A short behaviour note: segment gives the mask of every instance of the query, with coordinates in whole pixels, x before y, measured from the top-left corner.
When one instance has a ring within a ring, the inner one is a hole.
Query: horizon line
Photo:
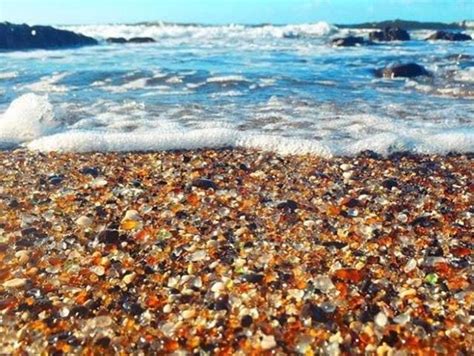
[[[273,26],[300,25],[311,24],[315,24],[323,22],[336,26],[355,26],[365,24],[377,24],[385,22],[392,22],[399,21],[423,24],[433,24],[454,25],[458,25],[471,22],[474,22],[474,19],[464,19],[452,22],[434,21],[428,21],[406,20],[395,18],[397,19],[390,19],[374,21],[370,21],[347,23],[334,23],[323,20],[320,20],[312,22],[296,22],[292,23],[274,22],[250,23],[241,23],[235,22],[223,23],[187,22],[155,20],[149,21],[125,22],[88,23],[55,23],[51,24],[39,23],[33,24],[40,26],[42,25],[47,26],[77,26],[112,25],[133,25],[160,24],[169,25],[192,26],[201,26],[205,27],[222,26],[229,26],[233,25],[238,26],[248,26],[252,27]],[[1,23],[8,23],[15,24],[7,20],[0,22]],[[23,22],[22,24],[32,25],[32,22]]]

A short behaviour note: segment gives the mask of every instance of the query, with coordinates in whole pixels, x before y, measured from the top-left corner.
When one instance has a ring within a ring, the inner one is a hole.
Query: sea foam
[[[46,96],[39,96],[35,94],[26,94],[13,101],[5,113],[0,116],[0,145],[5,146],[13,144],[18,144],[30,141],[53,133],[60,125],[53,107],[49,102]]]
[[[326,36],[336,31],[336,27],[326,22],[318,22],[311,24],[276,26],[272,25],[254,26],[234,25],[216,26],[183,25],[162,23],[135,25],[95,25],[67,26],[66,29],[100,39],[105,39],[111,37],[123,37],[128,39],[134,37],[151,37],[155,39],[178,38],[210,39],[229,38],[245,38],[249,39],[264,38],[289,38],[309,36],[314,37]]]
[[[317,139],[299,136],[294,132],[288,138],[277,132],[251,129],[243,130],[234,124],[219,122],[213,123],[206,121],[195,127],[164,119],[149,120],[143,117],[144,107],[135,103],[123,104],[116,114],[111,108],[106,116],[88,118],[68,125],[63,124],[61,110],[55,109],[46,96],[27,94],[13,101],[7,110],[0,118],[0,148],[23,145],[32,150],[47,152],[54,151],[77,152],[98,152],[159,151],[171,150],[232,147],[237,148],[246,148],[277,152],[284,155],[299,154],[312,154],[325,157],[336,155],[353,155],[365,150],[372,150],[382,154],[407,150],[420,153],[474,152],[474,130],[469,126],[452,128],[419,122],[415,125],[409,122],[374,116],[355,115],[328,121],[322,126],[315,128]],[[124,119],[120,114],[124,110],[135,112],[135,118]],[[339,139],[333,135],[344,127],[347,138]],[[97,128],[97,122],[101,122],[101,126]]]

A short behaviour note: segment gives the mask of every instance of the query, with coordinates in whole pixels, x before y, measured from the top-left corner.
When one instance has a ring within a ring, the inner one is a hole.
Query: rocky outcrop
[[[117,38],[107,38],[106,41],[107,43],[116,44],[122,44],[127,43],[127,40],[125,38],[121,37]]]
[[[431,73],[427,71],[424,67],[415,63],[404,64],[396,65],[382,69],[376,70],[376,75],[379,77],[390,78],[394,78],[401,77],[410,78],[420,76],[431,76]]]
[[[25,24],[19,25],[8,23],[0,23],[0,50],[17,50],[40,49],[54,49],[74,47],[94,45],[99,44],[95,39],[69,31],[56,29],[50,26],[29,26]]]
[[[157,42],[152,38],[146,37],[136,37],[128,39],[128,40],[122,37],[118,37],[120,38],[107,38],[106,41],[107,43],[118,44],[134,43],[136,44],[153,43]]]
[[[369,35],[369,39],[373,41],[406,41],[410,40],[410,36],[408,32],[405,30],[401,28],[397,27],[387,27],[380,31],[375,31],[370,33]]]
[[[377,22],[373,22],[357,24],[346,25],[342,24],[336,24],[337,27],[341,29],[347,28],[352,29],[383,29],[387,27],[396,27],[403,28],[407,30],[462,30],[466,28],[466,23],[454,23],[428,22],[409,21],[397,19],[398,20],[392,20]]]
[[[465,41],[472,40],[472,36],[463,33],[457,32],[453,32],[437,31],[426,39],[427,41],[430,40],[436,40],[457,41]]]
[[[373,43],[366,41],[363,37],[347,36],[349,37],[340,38],[336,38],[331,41],[332,45],[339,47],[348,47],[359,46],[368,44],[372,44]]]
[[[128,40],[129,43],[140,43],[138,44],[145,43],[153,43],[157,42],[152,38],[146,37],[135,37]]]

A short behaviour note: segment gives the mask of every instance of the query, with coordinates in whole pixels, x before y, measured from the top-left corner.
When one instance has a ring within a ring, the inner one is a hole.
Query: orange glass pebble
[[[132,230],[136,228],[139,224],[139,222],[134,220],[124,220],[121,224],[121,229],[126,230]]]
[[[162,304],[160,300],[157,296],[153,295],[150,295],[147,299],[146,303],[149,308],[156,309]]]
[[[341,280],[349,282],[356,283],[360,282],[363,278],[363,274],[361,271],[354,269],[340,269],[335,272],[335,277],[336,277]]]
[[[0,269],[0,282],[2,282],[8,279],[10,279],[9,278],[11,274],[9,269],[7,268],[3,268],[5,269]]]
[[[84,304],[88,299],[88,297],[87,292],[83,291],[76,296],[75,301],[80,305]]]
[[[180,346],[178,342],[174,340],[169,340],[164,343],[164,351],[168,353],[170,353],[178,350]]]
[[[200,199],[198,195],[194,193],[188,195],[187,200],[188,203],[195,207],[199,205],[200,203]]]
[[[452,275],[453,271],[453,270],[447,263],[443,262],[435,264],[435,268],[436,272],[443,277],[446,278],[451,275]]]
[[[144,241],[150,236],[147,230],[141,230],[134,236],[135,240],[140,241]]]
[[[329,206],[327,210],[327,214],[330,216],[336,216],[340,214],[340,209],[337,207],[332,205],[330,206]]]
[[[468,287],[469,285],[469,283],[465,277],[461,276],[456,276],[456,277],[449,279],[446,284],[450,290],[464,289]]]
[[[471,249],[462,247],[457,247],[459,248],[453,248],[451,251],[451,253],[457,257],[463,257],[471,255],[472,253]]]

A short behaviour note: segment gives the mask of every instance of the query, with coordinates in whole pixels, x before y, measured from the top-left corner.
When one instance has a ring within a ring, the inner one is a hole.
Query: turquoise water
[[[331,38],[347,34],[349,30],[340,30],[328,24],[320,23],[315,25],[254,27],[232,26],[213,27],[185,26],[83,26],[69,28],[102,39],[101,45],[81,49],[0,53],[0,147],[26,146],[38,150],[99,151],[153,150],[188,148],[234,146],[252,147],[285,153],[352,154],[367,148],[383,153],[404,149],[420,152],[474,151],[474,52],[472,42],[457,43],[421,41],[429,32],[412,32],[413,40],[367,47],[335,48],[330,45]],[[415,62],[424,66],[434,74],[432,78],[386,80],[375,78],[374,70],[393,63]],[[111,36],[133,37],[137,35],[154,37],[158,43],[141,45],[108,45],[102,40]]]

